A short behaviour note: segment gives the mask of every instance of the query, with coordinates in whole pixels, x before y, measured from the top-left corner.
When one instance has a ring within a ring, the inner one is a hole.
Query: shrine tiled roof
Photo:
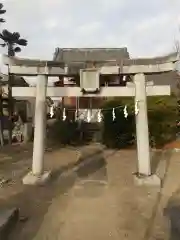
[[[115,60],[119,61],[123,59],[129,59],[129,54],[127,50],[127,48],[57,48],[54,55],[54,60],[56,61],[68,63],[81,63],[81,64],[85,62],[102,62],[110,60]]]

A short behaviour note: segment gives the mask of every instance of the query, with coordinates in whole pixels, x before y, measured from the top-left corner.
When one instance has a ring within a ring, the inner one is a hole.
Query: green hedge
[[[71,144],[74,140],[75,142],[76,135],[77,137],[76,131],[77,127],[75,122],[65,121],[59,120],[57,120],[49,127],[48,132],[48,139],[54,142],[58,143],[67,144]]]
[[[116,99],[105,102],[103,109],[103,120],[104,118],[103,127],[103,132],[102,136],[103,142],[107,147],[116,148],[121,148],[129,145],[135,143],[136,137],[135,121],[134,108],[134,100],[131,98],[116,98]],[[150,143],[152,147],[161,147],[167,143],[175,139],[177,130],[176,124],[176,120],[178,119],[177,105],[177,101],[176,97],[172,95],[167,97],[148,97],[147,103],[148,107],[148,119],[149,127]],[[113,123],[112,116],[112,107],[123,106],[116,109],[116,119]],[[123,109],[126,104],[127,106],[129,115],[127,119],[124,116]]]
[[[83,144],[87,143],[90,139],[89,138],[87,126],[87,124],[83,122],[82,122],[80,126],[77,122],[72,121],[67,118],[64,122],[60,119],[56,119],[54,123],[52,125],[48,127],[47,136],[50,142],[55,142],[56,144],[58,143],[66,145],[76,145]]]
[[[134,118],[132,114],[131,113],[127,119],[124,116],[122,100],[120,101],[116,100],[113,100],[105,103],[103,107],[103,112],[102,110],[103,116],[103,130],[102,137],[103,145],[104,143],[107,147],[114,148],[119,148],[124,147],[132,143],[134,139]],[[114,107],[118,107],[119,108],[115,109],[116,118],[113,122],[112,113],[112,108]]]

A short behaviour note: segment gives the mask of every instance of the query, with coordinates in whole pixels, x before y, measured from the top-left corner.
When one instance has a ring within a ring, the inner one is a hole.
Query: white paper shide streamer
[[[67,120],[66,119],[66,109],[64,107],[63,112],[63,121]]]
[[[100,123],[100,121],[101,123],[103,118],[102,111],[101,109],[98,109],[98,111],[96,113],[92,115],[91,111],[90,109],[86,109],[83,115],[86,122],[87,121],[89,123],[93,120],[95,115],[97,116],[96,121]],[[126,104],[123,110],[124,114],[125,119],[126,118],[128,117],[127,105]],[[135,106],[135,114],[137,115],[139,113],[138,102],[140,101],[136,101]],[[113,108],[112,111],[112,120],[115,121],[116,117],[115,108]],[[64,122],[67,118],[66,114],[66,110],[64,107],[63,111],[63,115],[62,118]],[[76,108],[75,115],[75,121],[78,121],[79,117],[79,112]],[[50,110],[51,118],[54,114],[53,106]]]
[[[76,108],[75,115],[75,121],[79,120],[78,119],[78,110]]]
[[[102,116],[101,109],[99,109],[98,112],[97,119],[99,123],[102,121]]]
[[[113,107],[112,114],[113,121],[115,121],[116,117],[115,113],[115,109]]]
[[[127,106],[125,106],[124,109],[124,117],[127,118],[128,117]]]
[[[139,111],[139,107],[138,104],[139,106],[139,101],[136,101],[135,106],[135,115],[138,115]]]
[[[50,117],[52,118],[54,114],[54,108],[55,107],[51,106],[50,111]]]
[[[91,111],[89,110],[87,110],[87,122],[90,123],[91,121]]]

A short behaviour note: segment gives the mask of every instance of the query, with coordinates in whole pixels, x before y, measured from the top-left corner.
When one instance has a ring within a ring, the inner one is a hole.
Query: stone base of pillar
[[[42,185],[46,183],[47,183],[51,176],[51,172],[45,172],[41,175],[35,175],[31,172],[30,172],[23,178],[22,182],[23,180],[23,184],[28,185]]]
[[[135,185],[140,186],[144,185],[149,186],[161,187],[161,180],[158,176],[154,174],[149,176],[140,176],[140,175],[136,173],[135,175],[134,173],[134,179]]]

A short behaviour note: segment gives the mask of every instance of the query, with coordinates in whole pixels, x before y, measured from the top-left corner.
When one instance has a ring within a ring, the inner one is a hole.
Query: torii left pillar
[[[48,76],[46,75],[39,75],[37,79],[36,91],[36,95],[35,116],[35,122],[34,127],[35,125],[34,134],[34,139],[33,156],[32,171],[26,175],[23,179],[23,183],[28,185],[41,184],[45,182],[49,179],[50,175],[50,172],[44,172],[44,156],[45,148],[46,128],[46,94],[47,90]]]

